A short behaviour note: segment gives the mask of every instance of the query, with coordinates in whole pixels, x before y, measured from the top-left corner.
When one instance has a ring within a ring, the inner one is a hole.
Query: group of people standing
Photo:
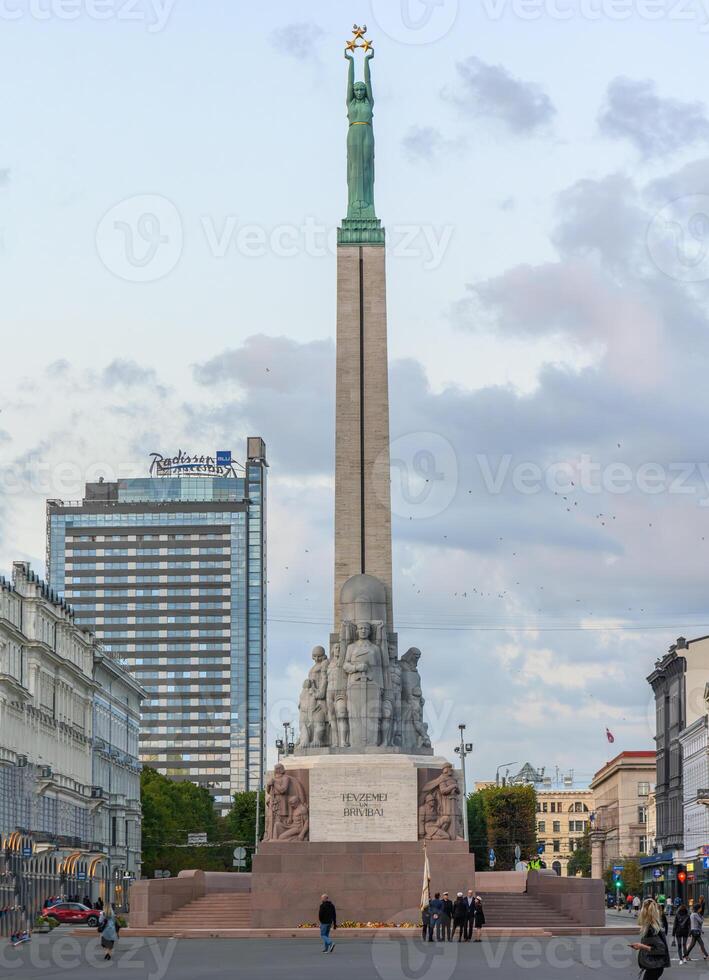
[[[456,933],[458,933],[458,942],[480,942],[482,938],[482,930],[485,924],[485,917],[482,900],[479,895],[475,895],[472,890],[468,890],[466,895],[458,891],[455,901],[451,900],[448,892],[441,893],[437,892],[422,911],[422,938],[430,942],[439,941],[454,941]]]

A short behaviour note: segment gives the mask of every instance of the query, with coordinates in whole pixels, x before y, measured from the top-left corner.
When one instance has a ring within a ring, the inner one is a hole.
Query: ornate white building
[[[42,871],[48,890],[55,875],[63,893],[120,898],[124,875],[140,875],[140,767],[137,756],[140,703],[145,694],[119,661],[108,656],[90,633],[75,624],[73,611],[32,572],[28,563],[15,562],[11,582],[0,578],[0,834],[6,863],[13,848],[23,861],[3,869],[3,888],[14,887],[18,871],[27,872],[28,879]]]

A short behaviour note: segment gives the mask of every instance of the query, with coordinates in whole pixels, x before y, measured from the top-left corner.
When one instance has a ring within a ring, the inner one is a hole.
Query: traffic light
[[[683,885],[686,881],[687,877],[687,874],[685,865],[678,865],[677,878],[678,882]]]

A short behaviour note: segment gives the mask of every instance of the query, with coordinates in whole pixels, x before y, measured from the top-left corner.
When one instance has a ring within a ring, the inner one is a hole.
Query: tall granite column
[[[389,629],[393,628],[391,591],[392,577],[391,537],[391,513],[389,497],[389,424],[385,257],[384,245],[340,244],[337,258],[337,347],[335,525],[335,624],[341,623],[340,596],[342,586],[351,576],[364,573],[375,576],[386,585]]]

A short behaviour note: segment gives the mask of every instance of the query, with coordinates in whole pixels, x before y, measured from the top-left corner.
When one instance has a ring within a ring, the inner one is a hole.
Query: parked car
[[[80,903],[61,902],[53,905],[44,907],[41,914],[45,917],[51,916],[57,919],[60,924],[68,923],[75,924],[85,924],[90,927],[97,927],[99,919],[99,912]]]

